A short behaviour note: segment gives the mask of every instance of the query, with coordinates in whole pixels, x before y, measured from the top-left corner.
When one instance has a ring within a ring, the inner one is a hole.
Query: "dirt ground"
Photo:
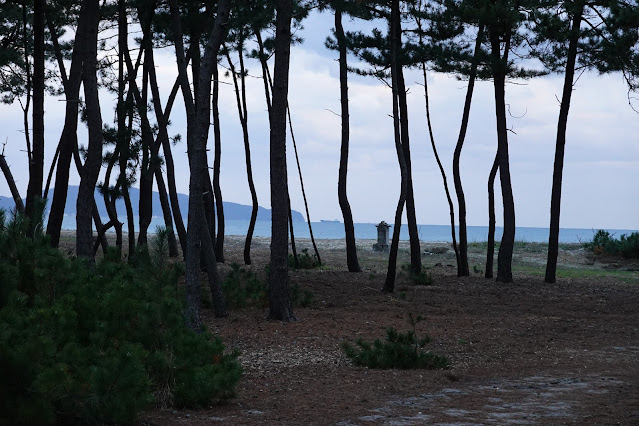
[[[578,246],[562,246],[558,284],[543,284],[544,249],[540,244],[518,243],[515,255],[515,283],[505,285],[482,277],[485,247],[478,243],[470,247],[471,277],[458,278],[449,243],[423,244],[423,263],[434,280],[431,286],[415,286],[401,267],[409,261],[407,242],[401,245],[396,290],[394,294],[381,293],[388,254],[371,251],[373,241],[358,241],[362,273],[346,272],[344,242],[321,240],[319,244],[324,267],[290,272],[291,284],[314,294],[310,307],[295,306],[296,322],[286,323],[266,320],[268,308],[233,309],[228,319],[215,319],[209,309],[203,310],[203,318],[211,333],[221,336],[228,347],[238,349],[245,373],[238,386],[236,397],[221,405],[198,411],[153,410],[140,416],[140,425],[186,424],[328,424],[351,425],[379,424],[400,425],[439,424],[456,425],[479,424],[639,424],[639,275],[636,263],[600,261]],[[408,313],[426,317],[417,327],[418,336],[428,335],[433,339],[426,348],[449,358],[452,366],[445,370],[374,370],[353,366],[340,350],[340,343],[381,338],[390,325],[401,331],[409,330]],[[234,261],[241,264],[242,238],[226,237],[227,263],[219,266],[223,276]],[[257,238],[253,244],[254,271],[261,274],[268,259],[268,240]],[[297,241],[298,248],[311,247],[309,241]]]

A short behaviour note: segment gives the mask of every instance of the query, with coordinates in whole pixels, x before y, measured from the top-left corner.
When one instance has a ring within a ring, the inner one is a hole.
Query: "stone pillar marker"
[[[377,226],[376,224],[377,232],[377,243],[373,244],[373,251],[388,251],[389,248],[388,241],[389,230],[392,225],[388,225],[385,221],[381,221]]]

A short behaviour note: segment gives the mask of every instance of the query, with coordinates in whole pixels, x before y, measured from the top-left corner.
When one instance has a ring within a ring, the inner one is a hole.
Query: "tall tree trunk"
[[[286,153],[286,121],[289,75],[291,35],[292,5],[292,0],[276,0],[277,15],[276,22],[274,80],[272,92],[272,109],[270,119],[270,169],[272,221],[271,242],[271,265],[269,281],[269,289],[270,309],[269,318],[274,320],[291,321],[296,319],[294,315],[290,299],[288,277],[288,214],[287,210],[288,188]]]
[[[29,170],[31,169],[32,159],[32,151],[29,124],[29,114],[32,92],[32,78],[29,54],[31,50],[29,44],[30,38],[27,31],[28,25],[28,17],[27,10],[28,2],[24,2],[22,6],[23,30],[23,45],[26,80],[25,91],[26,98],[24,106],[22,107],[23,111],[23,122],[26,146],[27,150],[26,151],[29,163]]]
[[[494,184],[498,167],[499,155],[496,154],[489,176],[488,183],[488,196],[489,220],[487,250],[487,254],[485,272],[485,278],[493,278],[493,264],[495,240],[495,226],[496,224],[495,215]]]
[[[250,251],[252,238],[256,222],[258,210],[258,200],[253,178],[248,127],[248,115],[246,97],[246,86],[245,81],[246,73],[243,56],[244,41],[242,38],[238,43],[237,49],[238,53],[240,70],[239,74],[240,82],[238,82],[238,76],[235,70],[235,67],[231,59],[230,54],[227,53],[227,59],[231,72],[235,89],[238,112],[242,129],[245,154],[245,161],[247,173],[247,178],[252,201],[252,207],[251,216],[245,242],[243,255],[245,264],[251,265]]]
[[[44,108],[45,86],[45,54],[44,50],[45,14],[46,0],[34,0],[33,34],[34,39],[33,54],[34,61],[33,82],[33,146],[29,166],[29,181],[27,191],[25,211],[30,220],[30,229],[34,230],[37,225],[36,220],[39,220],[36,206],[43,195],[44,143]]]
[[[403,73],[403,65],[398,61],[397,67],[398,102],[400,117],[400,131],[404,160],[406,164],[406,209],[410,244],[411,266],[411,272],[418,275],[421,271],[421,251],[418,231],[417,226],[412,178],[412,172],[410,150],[408,120],[408,112],[405,83]],[[397,24],[396,32],[397,30],[398,48],[401,46],[401,19]]]
[[[291,115],[289,106],[287,103],[287,111],[289,127],[291,135],[297,167],[304,204],[307,217],[307,221],[311,240],[318,263],[321,267],[321,259],[315,240],[312,228],[311,220],[308,205],[299,159],[296,142],[293,130],[292,123]],[[293,226],[292,212],[289,212],[291,230]],[[290,196],[289,198],[289,210],[290,208]]]
[[[480,21],[475,47],[468,84],[461,124],[458,138],[454,153],[453,162],[453,172],[454,184],[457,196],[459,213],[459,251],[458,276],[469,276],[467,240],[466,217],[466,207],[465,198],[462,186],[460,172],[460,157],[467,129],[475,82],[484,29],[484,26]]]
[[[125,208],[127,220],[128,238],[128,250],[129,256],[133,255],[136,249],[135,232],[135,224],[132,205],[129,192],[130,183],[128,177],[128,161],[131,157],[131,137],[133,121],[133,108],[130,94],[131,90],[127,96],[128,101],[125,101],[124,93],[126,84],[124,71],[126,66],[125,57],[125,51],[128,51],[128,43],[127,16],[125,0],[118,0],[118,95],[117,118],[118,127],[117,134],[117,143],[120,148],[119,175],[118,179],[121,187]],[[129,118],[127,127],[127,114]]]
[[[342,21],[342,8],[338,5],[335,9],[335,34],[338,45],[339,55],[340,91],[341,117],[341,140],[340,161],[338,179],[338,198],[344,222],[348,272],[361,272],[361,268],[358,260],[352,212],[347,195],[347,180],[349,148],[350,128],[349,107],[348,90],[348,74],[347,49]]]
[[[68,80],[66,78],[60,49],[56,49],[56,55],[61,66],[61,70],[65,92],[65,118],[64,125],[58,146],[60,151],[58,158],[54,191],[50,206],[50,212],[47,227],[47,233],[50,237],[52,247],[59,247],[60,234],[66,205],[70,167],[74,151],[77,147],[78,112],[79,107],[80,87],[82,80],[83,61],[87,54],[87,11],[88,7],[86,0],[82,2],[76,30],[74,45],[72,54]]]
[[[187,141],[190,170],[189,206],[185,260],[186,266],[185,282],[187,299],[185,315],[187,326],[196,331],[200,331],[202,326],[199,314],[200,290],[199,278],[201,254],[204,250],[206,265],[216,316],[228,316],[221,289],[215,257],[204,212],[203,196],[205,183],[209,182],[206,155],[206,144],[210,123],[210,94],[213,69],[217,63],[217,55],[225,34],[230,10],[230,0],[222,0],[218,2],[217,15],[206,45],[198,82],[195,101],[191,92],[187,74],[186,57],[183,46],[180,16],[177,0],[169,0],[175,38],[175,45],[179,74],[179,79],[187,113]]]
[[[434,155],[440,171],[441,177],[442,175],[443,184],[449,207],[452,243],[456,258],[456,263],[459,268],[460,260],[459,249],[456,241],[455,218],[454,208],[447,181],[446,175],[438,154],[435,143],[432,128],[430,116],[429,100],[426,64],[422,61],[422,71],[423,75],[425,96],[426,114],[428,128],[430,140]]]
[[[515,212],[509,165],[508,142],[508,133],[506,116],[505,93],[505,84],[507,52],[502,59],[500,48],[500,34],[491,28],[490,36],[495,103],[498,144],[498,150],[497,154],[503,204],[504,229],[498,255],[498,267],[496,280],[507,283],[512,282],[512,258],[515,235]]]
[[[565,77],[557,129],[556,148],[554,164],[550,216],[550,228],[547,261],[545,276],[545,283],[556,283],[556,278],[557,261],[558,255],[561,196],[564,156],[565,150],[567,124],[573,85],[577,52],[580,35],[580,28],[584,7],[584,1],[578,1],[572,24],[566,66]]]
[[[213,116],[214,138],[214,156],[213,179],[213,188],[215,196],[215,203],[217,218],[217,233],[215,243],[215,251],[216,259],[220,262],[224,263],[224,237],[225,227],[223,201],[220,183],[221,147],[221,137],[219,111],[219,87],[217,63],[213,71],[213,89],[212,104]]]
[[[153,148],[154,142],[153,133],[150,125],[148,121],[147,110],[147,99],[148,61],[145,60],[143,72],[143,82],[141,91],[134,87],[134,83],[130,84],[130,89],[135,93],[140,92],[135,97],[142,123],[141,136],[142,162],[140,172],[139,213],[139,222],[138,245],[147,245],[148,241],[148,229],[152,219],[153,199],[152,194],[153,190],[154,170],[157,158],[153,158]],[[125,58],[129,64],[128,51],[125,51]],[[133,74],[132,70],[129,70],[129,74]]]
[[[93,260],[92,245],[92,230],[91,209],[95,202],[94,192],[102,160],[102,121],[98,93],[97,70],[97,52],[98,30],[100,8],[98,0],[87,0],[87,17],[88,21],[87,30],[87,54],[83,64],[82,77],[86,102],[86,110],[88,133],[88,146],[86,160],[80,174],[80,182],[76,210],[76,253],[78,257],[87,257]]]
[[[389,30],[390,44],[390,63],[392,83],[393,111],[394,137],[396,152],[400,168],[401,182],[400,194],[396,210],[393,234],[389,256],[389,261],[386,279],[382,291],[385,292],[393,292],[395,285],[396,265],[400,231],[401,227],[401,217],[406,199],[407,183],[406,179],[407,171],[406,163],[402,146],[400,119],[398,85],[398,67],[400,67],[398,59],[399,41],[397,29],[400,18],[399,0],[392,0],[391,5],[390,32]]]

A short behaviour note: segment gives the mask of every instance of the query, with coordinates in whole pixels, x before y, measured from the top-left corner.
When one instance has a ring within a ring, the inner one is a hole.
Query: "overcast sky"
[[[639,229],[639,115],[629,107],[627,89],[620,75],[599,76],[586,74],[576,83],[569,117],[563,186],[561,228]],[[337,54],[324,48],[324,41],[332,26],[332,16],[325,15],[310,17],[301,33],[305,43],[292,49],[289,100],[311,219],[343,219],[337,200],[337,180],[340,147],[339,86]],[[548,227],[556,129],[563,76],[551,76],[507,85],[506,94],[511,116],[508,120],[511,170],[518,226]],[[349,85],[351,132],[348,183],[348,194],[355,222],[393,221],[399,190],[399,170],[393,138],[390,89],[374,79],[352,76]],[[497,147],[492,82],[480,82],[476,85],[467,136],[461,159],[462,181],[467,202],[467,224],[487,225],[487,180]],[[449,214],[441,177],[428,139],[421,72],[408,70],[405,79],[408,86],[410,137],[417,219],[419,224],[449,224]],[[467,84],[448,75],[431,73],[429,77],[431,115],[436,143],[454,195],[452,180],[452,156],[458,133]],[[220,103],[222,130],[222,191],[224,200],[247,204],[251,202],[246,173],[241,129],[232,85],[221,84]],[[249,60],[248,113],[254,176],[260,206],[270,207],[269,178],[269,130],[259,65]],[[20,104],[0,105],[0,140],[6,143],[5,154],[23,197],[26,192],[28,172]],[[45,107],[46,174],[60,136],[64,119],[64,103],[56,98],[48,98]],[[173,49],[166,49],[156,55],[164,103],[175,78],[176,68]],[[174,147],[178,192],[188,193],[188,165],[184,140]],[[289,176],[292,208],[305,212],[292,147],[289,143]],[[170,133],[186,135],[185,117],[179,96],[171,118]],[[101,93],[103,122],[113,123],[115,100],[113,94]],[[496,182],[497,226],[502,224],[499,186]],[[0,178],[0,195],[10,196],[6,180]],[[79,135],[81,143],[86,142],[86,131],[81,125]],[[79,183],[78,174],[72,173],[71,184]],[[345,22],[345,30],[353,29],[353,23]]]

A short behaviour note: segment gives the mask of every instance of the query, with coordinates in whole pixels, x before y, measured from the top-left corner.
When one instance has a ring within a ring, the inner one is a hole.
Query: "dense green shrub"
[[[229,307],[236,307],[243,308],[249,306],[265,306],[268,302],[268,288],[257,276],[253,271],[242,269],[240,265],[236,263],[232,263],[230,272],[224,279],[222,283],[222,289],[225,296],[225,301]]]
[[[0,424],[131,423],[139,411],[154,403],[191,407],[208,404],[230,396],[242,373],[236,354],[225,354],[223,343],[206,332],[198,334],[186,328],[183,317],[183,298],[176,285],[180,270],[175,264],[157,262],[156,254],[132,266],[107,257],[94,266],[83,260],[65,258],[58,250],[49,248],[47,240],[40,235],[25,237],[25,219],[16,217],[0,226],[0,383]]]
[[[446,357],[422,350],[429,341],[428,337],[417,339],[413,331],[402,333],[391,327],[386,329],[386,340],[383,342],[377,338],[372,344],[361,339],[357,340],[355,346],[343,342],[342,347],[347,357],[351,358],[355,365],[371,368],[388,369],[392,368],[403,369],[431,369],[448,367],[449,363]]]
[[[303,269],[313,269],[320,266],[319,262],[316,255],[314,254],[311,256],[308,252],[308,248],[302,249],[302,254],[297,254],[297,266],[295,263],[295,257],[291,254],[288,255],[288,264],[290,268]]]
[[[592,241],[585,244],[585,248],[592,250],[595,254],[615,256],[622,256],[625,258],[639,258],[639,232],[634,232],[629,235],[622,234],[619,239],[614,238],[608,231],[602,230],[598,230],[593,237]]]

